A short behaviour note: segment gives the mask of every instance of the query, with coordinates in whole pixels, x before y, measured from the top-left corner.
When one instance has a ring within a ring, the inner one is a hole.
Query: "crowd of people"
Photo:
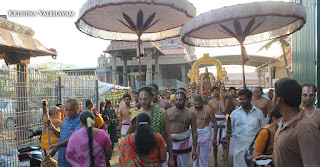
[[[160,96],[158,85],[152,84],[141,88],[136,92],[124,95],[120,104],[120,118],[108,100],[100,104],[100,114],[90,100],[86,100],[86,109],[82,109],[80,103],[77,99],[68,99],[65,105],[60,104],[49,108],[50,124],[43,127],[50,130],[49,135],[43,129],[43,139],[40,146],[58,159],[58,166],[110,166],[109,160],[114,149],[120,149],[119,164],[126,167],[143,166],[168,166],[189,167],[191,159],[194,167],[217,166],[218,158],[218,148],[222,148],[222,156],[226,167],[228,166],[228,157],[233,155],[233,166],[237,167],[256,166],[274,166],[278,167],[305,166],[315,167],[320,166],[320,160],[318,156],[320,152],[320,110],[314,105],[317,89],[315,85],[311,83],[299,84],[295,79],[285,78],[276,81],[274,89],[269,89],[268,98],[262,96],[263,92],[261,87],[254,87],[252,91],[248,89],[237,90],[232,86],[226,91],[216,87],[211,87],[211,96],[205,95],[196,95],[190,98],[185,88],[173,89]],[[213,149],[213,164],[209,164],[209,154]],[[118,142],[122,138],[118,148],[114,148],[114,143]],[[121,128],[118,136],[117,124]],[[49,136],[51,143],[46,142]]]

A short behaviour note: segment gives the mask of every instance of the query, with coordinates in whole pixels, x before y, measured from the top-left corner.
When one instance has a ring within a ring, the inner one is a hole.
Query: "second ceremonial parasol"
[[[212,47],[219,47],[226,46],[241,45],[242,73],[243,71],[243,87],[246,88],[245,80],[244,65],[248,58],[245,49],[244,44],[248,44],[267,40],[289,35],[302,28],[306,21],[307,16],[304,7],[294,3],[270,1],[263,2],[256,2],[224,7],[219,9],[215,9],[197,16],[186,23],[181,30],[181,41],[191,46]]]

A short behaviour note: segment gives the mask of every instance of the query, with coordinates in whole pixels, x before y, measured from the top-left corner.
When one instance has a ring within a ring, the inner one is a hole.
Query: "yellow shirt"
[[[95,118],[95,123],[98,127],[98,128],[102,127],[105,123],[103,119],[99,113]]]
[[[42,133],[41,139],[41,143],[40,145],[42,150],[44,149],[49,150],[49,148],[51,145],[59,142],[59,138],[53,134],[50,134],[50,145],[49,147],[48,140],[48,134],[44,133]]]

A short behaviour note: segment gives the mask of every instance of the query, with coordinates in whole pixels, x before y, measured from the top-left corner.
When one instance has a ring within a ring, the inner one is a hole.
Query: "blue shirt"
[[[72,134],[73,132],[78,130],[81,128],[80,115],[80,113],[77,117],[70,121],[68,116],[65,120],[64,120],[61,127],[60,136],[59,142],[62,142],[69,138]],[[58,167],[71,167],[71,166],[67,161],[66,156],[65,158],[66,147],[63,147],[58,150]]]

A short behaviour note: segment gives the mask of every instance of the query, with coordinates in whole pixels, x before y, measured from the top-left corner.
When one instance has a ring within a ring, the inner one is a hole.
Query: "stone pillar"
[[[120,78],[120,74],[118,72],[116,75],[116,84],[119,85],[120,85],[119,78]]]
[[[262,69],[258,68],[257,69],[258,75],[257,73],[259,81],[259,86],[261,86],[261,70]]]
[[[135,76],[131,75],[130,76],[130,85],[132,90],[135,90]],[[134,67],[130,67],[130,72],[133,73],[134,71]]]
[[[113,83],[115,79],[116,81],[117,79],[116,83],[118,83],[117,74],[117,70],[116,59],[116,55],[112,55],[112,72],[111,83]]]
[[[159,56],[156,56],[155,59],[155,75],[153,76],[155,76],[154,80],[158,80],[156,82],[156,84],[159,84],[159,67],[160,69],[159,62]]]
[[[273,84],[272,83],[272,65],[270,64],[268,65],[269,79],[269,88],[272,88]]]
[[[159,70],[158,81],[158,85],[159,87],[163,87],[164,85],[163,80],[163,76],[162,78],[163,74],[163,69],[159,64]]]
[[[148,52],[150,53],[147,53],[147,66],[146,81],[146,85],[147,85],[151,84],[152,80],[152,52]]]
[[[186,69],[185,71],[185,66],[183,63],[181,66],[180,64],[181,71],[181,75],[182,79],[181,82],[185,84],[186,82],[186,71],[185,73]]]
[[[128,72],[127,67],[127,58],[125,55],[122,60],[123,60],[123,86],[128,86],[128,75],[127,70]]]

